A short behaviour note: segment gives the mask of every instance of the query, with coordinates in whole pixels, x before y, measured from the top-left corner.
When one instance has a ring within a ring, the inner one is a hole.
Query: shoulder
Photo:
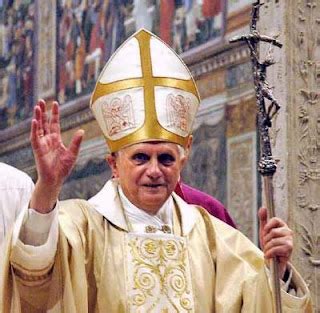
[[[194,188],[183,183],[181,183],[181,188],[186,202],[192,204],[200,206],[207,210],[210,214],[214,216],[233,227],[236,228],[236,226],[233,220],[228,211],[221,202],[212,196]]]
[[[0,188],[4,188],[3,189],[11,187],[18,188],[26,188],[31,189],[33,188],[33,184],[32,180],[27,174],[22,171],[4,163],[0,163]]]
[[[186,202],[187,202],[191,204],[195,204],[200,205],[204,207],[205,205],[209,205],[217,207],[221,209],[225,209],[222,203],[212,196],[206,193],[187,185],[183,183],[182,182],[181,187],[181,188],[185,197]]]
[[[78,227],[86,227],[89,221],[94,221],[100,223],[102,222],[103,218],[92,206],[88,201],[81,199],[68,199],[70,200],[59,201],[59,217],[60,223],[65,224],[72,224]]]

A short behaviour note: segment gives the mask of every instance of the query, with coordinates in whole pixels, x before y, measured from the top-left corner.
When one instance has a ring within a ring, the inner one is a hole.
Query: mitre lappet
[[[114,53],[103,69],[99,77],[90,101],[90,105],[94,115],[106,139],[107,144],[111,152],[115,152],[126,146],[136,143],[148,141],[164,141],[176,143],[182,146],[186,146],[192,130],[192,126],[200,101],[199,94],[192,75],[180,57],[167,45],[151,32],[141,29],[126,40]]]

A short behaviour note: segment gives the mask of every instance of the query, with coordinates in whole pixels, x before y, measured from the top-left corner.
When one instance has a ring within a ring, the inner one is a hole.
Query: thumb
[[[79,153],[80,147],[84,134],[84,130],[80,129],[78,130],[77,130],[75,134],[74,134],[70,144],[68,148],[68,149],[76,158]]]
[[[267,210],[266,208],[260,208],[258,212],[259,222],[260,226],[259,227],[259,235],[260,243],[262,250],[264,247],[264,239],[263,241],[264,235],[264,229],[268,219]]]

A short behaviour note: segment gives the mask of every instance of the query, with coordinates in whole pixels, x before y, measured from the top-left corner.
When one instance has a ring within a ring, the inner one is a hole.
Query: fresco
[[[252,4],[253,1],[251,0],[229,0],[228,3],[228,14],[239,10],[251,4]]]
[[[175,49],[178,53],[182,53],[222,35],[222,10],[224,6],[222,0],[97,0],[59,0],[57,4],[58,28],[58,71],[59,75],[58,90],[58,100],[62,103],[81,95],[91,92],[100,71],[110,56],[122,42],[138,29],[142,27],[154,32]]]
[[[39,97],[58,99],[61,104],[91,92],[102,68],[113,52],[118,48],[121,43],[139,28],[143,27],[156,33],[179,53],[184,53],[222,36],[223,24],[222,11],[225,6],[224,0],[51,0],[46,2],[38,0],[0,0],[0,130],[12,126],[30,117],[35,99]],[[56,15],[48,13],[56,10]]]
[[[162,0],[158,9],[160,13],[159,30],[160,37],[175,49],[179,53],[181,53],[222,35],[222,16],[223,0]]]
[[[91,91],[101,69],[114,50],[121,44],[126,37],[125,26],[125,20],[128,8],[132,1],[128,0],[93,1],[67,0],[59,0],[57,4],[58,28],[58,71],[59,75],[58,92],[58,100],[62,103],[81,94]]]
[[[37,1],[37,20],[36,18],[37,31],[36,42],[37,46],[35,66],[36,75],[35,76],[35,82],[34,99],[43,98],[41,99],[55,98],[56,94],[56,57],[57,59],[56,47],[57,29],[56,14],[52,14],[56,9],[56,0],[48,0],[44,1]]]
[[[30,116],[32,112],[33,101],[34,75],[34,56],[35,6],[34,0],[19,0],[15,1],[0,1],[0,130],[13,125],[17,122]]]

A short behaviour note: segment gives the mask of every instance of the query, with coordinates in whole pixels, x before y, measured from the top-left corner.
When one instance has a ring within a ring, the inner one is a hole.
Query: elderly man
[[[151,33],[141,30],[128,39],[118,50],[102,71],[91,100],[91,106],[103,132],[111,152],[107,159],[115,178],[107,182],[101,191],[89,201],[73,200],[58,202],[58,196],[62,185],[75,163],[83,134],[82,130],[77,130],[68,149],[63,145],[60,134],[58,105],[54,102],[50,121],[48,120],[44,101],[40,101],[35,108],[32,124],[31,139],[39,177],[32,195],[29,212],[16,223],[12,238],[11,252],[7,252],[2,285],[2,312],[97,312],[117,313],[122,312],[229,312],[273,312],[268,269],[264,260],[279,256],[281,276],[283,280],[282,300],[285,312],[311,312],[310,295],[304,282],[296,271],[288,262],[292,249],[292,232],[282,220],[274,218],[267,222],[265,209],[260,212],[261,229],[260,233],[264,254],[238,231],[211,216],[202,208],[187,204],[173,192],[186,159],[185,149],[190,149],[192,121],[196,114],[199,98],[193,79],[182,61],[163,43]],[[177,95],[183,98],[183,107],[177,108],[173,100]]]

